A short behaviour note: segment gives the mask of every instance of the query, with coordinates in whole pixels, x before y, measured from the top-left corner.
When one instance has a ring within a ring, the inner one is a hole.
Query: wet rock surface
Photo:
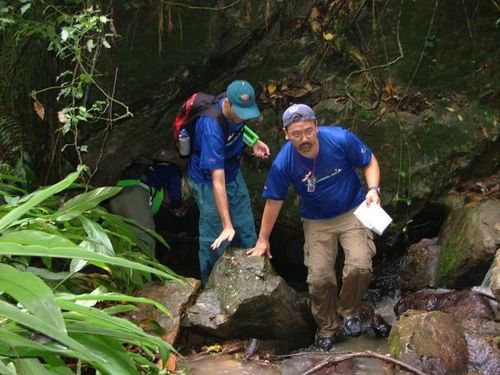
[[[473,291],[424,290],[404,297],[395,305],[394,309],[397,315],[404,315],[406,311],[419,310],[445,312],[454,318],[460,326],[466,340],[469,359],[468,367],[470,371],[476,371],[483,374],[493,374],[500,373],[500,350],[498,345],[497,338],[500,334],[500,325],[495,319],[495,312],[491,307],[489,299],[480,294]]]
[[[201,285],[200,281],[195,279],[186,279],[186,283],[173,282],[163,283],[153,283],[145,286],[143,290],[138,293],[141,297],[149,298],[162,304],[169,310],[172,315],[171,317],[165,314],[152,305],[146,304],[138,304],[139,311],[134,312],[129,315],[129,319],[137,323],[150,333],[159,335],[170,344],[174,344],[177,339],[180,332],[180,327],[181,317],[186,307],[192,303]]]
[[[442,289],[434,290],[424,290],[402,297],[394,307],[395,312],[399,316],[409,309],[431,311],[440,311],[448,313],[459,321],[475,318],[482,318],[490,320],[494,320],[494,314],[487,300],[480,294],[468,290],[460,291],[446,290]]]
[[[257,337],[263,339],[277,339],[285,341],[290,349],[307,346],[313,341],[315,329],[306,298],[300,295],[287,285],[284,279],[277,275],[272,268],[267,258],[259,257],[247,257],[244,249],[228,249],[215,265],[206,289],[202,291],[195,304],[188,308],[182,323],[185,328],[202,335],[208,334],[221,338],[239,337],[244,338]]]
[[[467,204],[459,209],[452,211],[442,228],[439,237],[438,243],[441,247],[441,255],[438,267],[438,286],[458,288],[468,285],[477,285],[481,283],[483,276],[489,268],[500,243],[500,201],[491,199]]]
[[[400,284],[402,292],[411,292],[430,287],[435,287],[437,284],[437,270],[442,248],[437,243],[438,238],[427,239],[425,238],[417,243],[410,246],[406,255],[403,260],[400,275]]]
[[[496,253],[495,259],[493,265],[492,264],[491,277],[491,290],[496,298],[497,301],[500,301],[500,249],[498,249]],[[500,223],[499,226],[500,228]]]
[[[403,314],[393,328],[389,337],[390,352],[392,356],[428,374],[438,375],[455,374],[466,374],[468,367],[468,355],[467,344],[462,329],[455,319],[445,313],[437,311],[428,312],[409,310]]]

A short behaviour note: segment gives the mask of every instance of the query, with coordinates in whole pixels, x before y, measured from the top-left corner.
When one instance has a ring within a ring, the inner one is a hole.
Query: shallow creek
[[[388,347],[386,339],[378,338],[369,332],[360,337],[345,339],[334,346],[330,352],[322,352],[307,350],[300,351],[282,356],[271,356],[270,360],[265,361],[252,359],[244,362],[233,355],[217,355],[183,363],[179,367],[188,367],[190,375],[209,375],[230,374],[253,375],[299,375],[314,367],[336,352],[342,353],[371,351],[384,355],[388,353]],[[387,375],[388,371],[385,363],[377,359],[367,358],[358,358],[339,363],[336,367],[325,368],[317,372],[318,375],[335,374],[374,375]]]

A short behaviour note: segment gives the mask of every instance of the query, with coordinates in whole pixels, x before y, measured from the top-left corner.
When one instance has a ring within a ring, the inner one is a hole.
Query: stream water
[[[299,375],[319,364],[332,354],[339,353],[372,351],[383,355],[388,354],[387,340],[376,337],[370,332],[358,338],[350,338],[336,344],[330,352],[320,352],[307,349],[281,356],[272,356],[267,360],[253,360],[244,361],[233,355],[216,355],[198,360],[185,362],[181,366],[188,368],[191,375],[209,375],[230,374],[253,375]],[[385,363],[377,359],[369,358],[358,358],[353,360],[342,362],[335,367],[325,368],[317,372],[316,375],[337,374],[368,375],[387,375],[388,371]]]
[[[365,333],[357,338],[343,338],[328,352],[323,352],[308,348],[284,355],[275,355],[262,352],[258,352],[259,358],[253,357],[247,361],[241,360],[241,354],[219,354],[190,361],[189,359],[181,363],[180,367],[187,368],[189,375],[209,375],[230,374],[253,375],[299,375],[319,364],[331,355],[337,353],[352,353],[369,351],[384,355],[389,353],[387,339],[378,337],[370,329],[366,329]],[[337,374],[366,375],[386,375],[391,373],[385,362],[374,358],[357,358],[352,360],[344,361],[333,367],[325,368],[317,372],[316,375]],[[396,298],[384,297],[376,305],[375,311],[391,324],[396,320],[393,309]]]

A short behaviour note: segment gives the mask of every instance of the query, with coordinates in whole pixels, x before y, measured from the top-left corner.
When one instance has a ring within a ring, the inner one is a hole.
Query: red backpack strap
[[[173,133],[174,140],[178,140],[179,133],[183,125],[189,117],[191,113],[191,109],[196,100],[198,96],[198,93],[195,93],[183,103],[179,109],[177,114],[174,120]]]

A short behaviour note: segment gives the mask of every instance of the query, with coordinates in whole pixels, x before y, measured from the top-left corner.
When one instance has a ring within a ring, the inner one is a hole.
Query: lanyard
[[[307,171],[306,175],[303,177],[302,182],[306,182],[307,192],[311,193],[315,191],[316,181],[315,169],[316,165],[316,160],[319,154],[319,143],[318,145],[318,152],[314,158],[313,161],[313,165],[312,170],[307,167],[303,162],[301,159],[302,155],[301,156],[299,152],[298,158],[299,162]]]

